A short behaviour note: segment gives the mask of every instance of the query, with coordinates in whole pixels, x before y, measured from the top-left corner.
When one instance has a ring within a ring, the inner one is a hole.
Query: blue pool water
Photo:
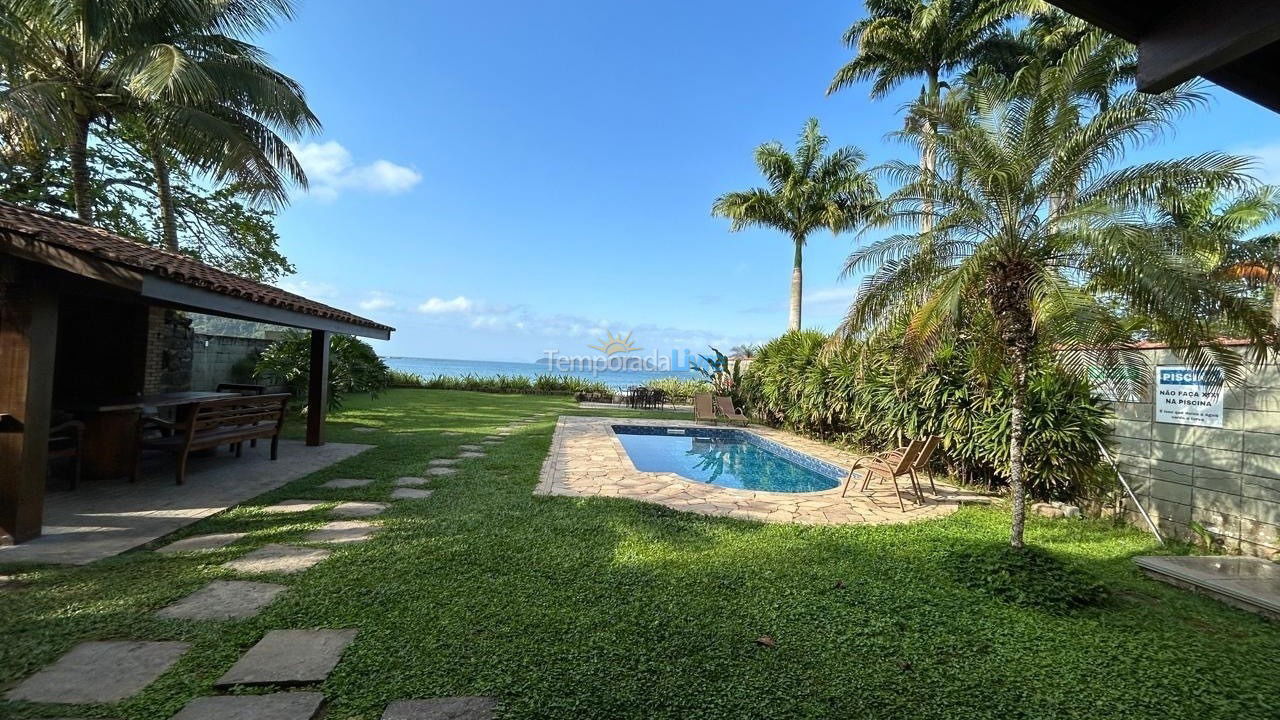
[[[813,492],[837,487],[843,479],[845,470],[743,430],[716,428],[670,428],[658,426],[637,426],[615,425],[613,429],[637,469],[644,472],[671,472],[691,480],[729,488],[776,492]]]

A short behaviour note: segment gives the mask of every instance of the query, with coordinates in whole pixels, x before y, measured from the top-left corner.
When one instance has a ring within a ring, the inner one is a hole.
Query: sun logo
[[[620,335],[616,335],[606,330],[606,337],[600,339],[600,345],[588,345],[593,349],[599,350],[606,355],[635,352],[642,349],[632,344],[632,333],[628,333],[625,338]]]

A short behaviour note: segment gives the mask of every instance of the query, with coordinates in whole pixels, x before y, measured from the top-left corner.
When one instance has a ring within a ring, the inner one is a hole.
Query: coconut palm
[[[793,266],[790,290],[789,330],[799,330],[802,321],[803,251],[809,235],[824,228],[836,235],[868,221],[878,201],[878,191],[872,175],[862,168],[866,155],[856,147],[846,146],[825,154],[828,138],[821,134],[818,121],[810,118],[801,134],[793,155],[776,141],[763,144],[755,150],[755,160],[768,186],[722,195],[713,203],[712,214],[730,219],[732,232],[751,227],[769,227],[786,233],[794,245]]]
[[[234,0],[230,2],[151,2],[147,0],[24,0],[0,5],[0,132],[18,147],[30,148],[45,144],[66,149],[71,166],[72,188],[77,214],[86,221],[93,220],[93,188],[87,148],[95,123],[139,118],[154,139],[172,142],[184,137],[184,143],[168,149],[187,159],[203,158],[215,176],[249,177],[269,190],[280,181],[264,168],[296,176],[296,163],[278,136],[261,133],[274,122],[285,128],[294,103],[287,98],[288,84],[272,78],[257,78],[247,68],[259,58],[251,53],[239,58],[235,53],[250,48],[231,39],[236,34],[262,29],[291,13],[291,0]],[[220,162],[209,162],[210,136],[224,140]],[[238,136],[228,130],[245,117],[257,121],[240,125]],[[183,114],[179,109],[204,110],[203,115]],[[203,151],[194,152],[203,135]]]
[[[1192,366],[1238,381],[1246,360],[1218,342],[1223,328],[1251,342],[1252,361],[1263,361],[1275,330],[1262,304],[1245,296],[1239,281],[1202,271],[1170,246],[1160,224],[1150,220],[1158,198],[1174,193],[1183,195],[1208,187],[1239,189],[1251,187],[1248,159],[1217,153],[1117,167],[1126,149],[1165,132],[1176,118],[1205,101],[1196,89],[1183,87],[1158,96],[1126,93],[1090,115],[1079,100],[1090,78],[1079,69],[1088,63],[1069,61],[1053,68],[1033,70],[1003,84],[993,78],[956,92],[926,113],[936,130],[937,168],[899,162],[886,165],[886,174],[900,186],[885,202],[888,221],[915,228],[926,214],[930,229],[893,235],[852,253],[845,273],[869,271],[841,329],[848,335],[905,330],[904,350],[923,358],[944,342],[962,333],[985,344],[989,361],[1008,374],[1012,392],[1007,473],[1013,510],[1010,544],[1023,546],[1027,372],[1032,361],[1052,356],[1066,369],[1082,375],[1091,367],[1104,369],[1116,380],[1143,378],[1147,366],[1132,348],[1133,335],[1124,306],[1147,320],[1144,330],[1178,348]]]
[[[1004,31],[1008,22],[1018,15],[1042,8],[1039,0],[866,0],[867,16],[851,25],[843,36],[843,42],[857,53],[855,57],[838,70],[826,92],[831,94],[859,82],[871,81],[871,98],[881,99],[905,81],[924,79],[918,102],[925,105],[936,104],[953,74],[966,70],[985,57],[1009,53],[1010,38]],[[910,112],[906,127],[922,131],[928,138],[933,132],[922,114]],[[920,163],[930,172],[934,166],[933,143],[921,143]]]

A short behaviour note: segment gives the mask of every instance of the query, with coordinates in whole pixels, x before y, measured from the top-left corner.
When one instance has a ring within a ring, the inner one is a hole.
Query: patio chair
[[[718,423],[718,417],[713,406],[712,395],[709,393],[702,393],[694,396],[694,422],[708,422]]]
[[[732,422],[739,422],[744,425],[748,424],[748,418],[740,411],[735,407],[731,398],[726,396],[718,396],[715,398],[716,408],[725,419]]]
[[[48,440],[48,460],[51,462],[58,459],[69,459],[71,466],[69,486],[71,490],[75,490],[81,477],[83,437],[86,423],[70,418],[58,423],[50,428]]]
[[[856,470],[864,469],[863,481],[860,490],[866,492],[873,475],[879,475],[892,481],[901,511],[906,512],[897,478],[904,475],[909,478],[917,503],[921,503],[924,497],[918,481],[917,469],[924,469],[939,440],[938,436],[932,436],[922,440],[912,440],[907,446],[875,455],[862,456],[856,459],[848,474],[842,496],[846,496]],[[930,475],[931,488],[936,492],[936,488]]]

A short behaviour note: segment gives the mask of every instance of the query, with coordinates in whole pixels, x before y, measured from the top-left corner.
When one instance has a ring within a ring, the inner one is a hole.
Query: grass
[[[212,682],[269,628],[359,628],[359,636],[322,689],[331,701],[328,719],[375,719],[392,699],[471,694],[498,696],[507,718],[1231,718],[1272,718],[1280,695],[1280,628],[1246,613],[1146,580],[1133,569],[1130,556],[1154,550],[1143,533],[1087,521],[1031,519],[1028,540],[1102,584],[1111,596],[1102,606],[1052,614],[1005,603],[954,578],[946,558],[1001,546],[1008,520],[998,509],[966,509],[946,519],[889,527],[811,527],[770,525],[693,515],[626,500],[534,497],[531,493],[553,429],[553,416],[524,427],[453,476],[433,479],[433,498],[398,502],[379,519],[385,530],[367,543],[336,549],[329,560],[300,575],[270,578],[291,588],[257,618],[225,624],[159,620],[151,612],[226,574],[218,564],[268,542],[293,542],[325,519],[323,509],[292,518],[264,515],[254,508],[287,498],[381,499],[395,477],[413,474],[515,418],[541,411],[582,414],[566,398],[397,389],[374,401],[353,397],[331,423],[330,440],[373,443],[376,448],[173,535],[248,530],[246,541],[209,554],[168,557],[143,549],[85,567],[23,569],[18,590],[0,592],[0,687],[8,686],[58,658],[79,641],[113,638],[183,640],[194,644],[176,669],[124,704],[83,709],[0,702],[0,717],[111,717],[133,720],[167,718],[193,697],[211,693]],[[378,477],[375,486],[345,490],[318,489],[327,478]],[[377,428],[373,433],[352,433],[357,424]],[[775,647],[755,642],[767,634]]]

